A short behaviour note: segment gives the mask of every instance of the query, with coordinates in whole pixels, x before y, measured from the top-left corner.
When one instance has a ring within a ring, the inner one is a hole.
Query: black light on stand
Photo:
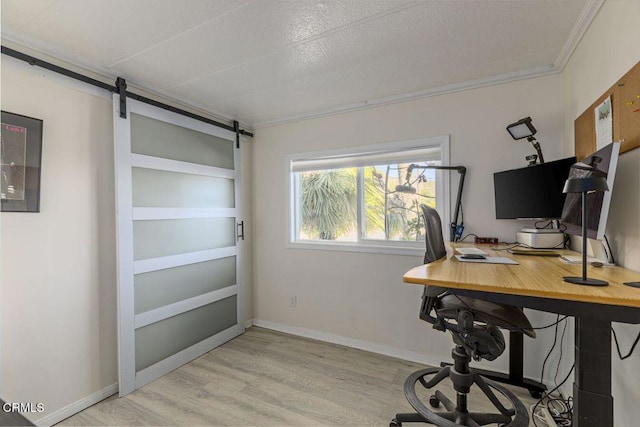
[[[530,142],[536,150],[538,159],[541,164],[545,162],[544,161],[541,148],[539,143],[534,136],[537,132],[536,128],[533,126],[531,117],[527,117],[507,126],[507,130],[515,141],[516,140],[526,138]],[[527,157],[528,162],[530,166],[536,163],[535,154]]]
[[[567,276],[563,277],[564,281],[575,284],[593,286],[607,286],[608,282],[596,279],[587,279],[587,272],[587,201],[588,193],[595,192],[603,192],[609,190],[607,183],[606,178],[602,177],[588,177],[584,178],[569,178],[565,183],[563,193],[582,193],[582,277]]]

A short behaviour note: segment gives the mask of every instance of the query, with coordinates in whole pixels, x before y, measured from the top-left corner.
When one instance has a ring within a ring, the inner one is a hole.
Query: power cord
[[[571,426],[571,409],[570,400],[565,400],[557,398],[550,398],[551,394],[567,381],[568,375],[562,383],[558,384],[557,379],[561,362],[563,355],[563,344],[568,322],[564,322],[563,328],[559,344],[560,348],[560,353],[554,377],[554,382],[556,386],[553,390],[545,394],[536,404],[531,406],[531,415],[535,426],[538,426],[538,421],[542,422],[546,425],[550,425],[548,418],[549,416],[556,426]],[[556,314],[556,322],[548,326],[555,326],[554,337],[554,341],[543,362],[541,373],[540,381],[542,384],[546,364],[553,351],[558,343],[558,327],[559,323],[566,320],[568,316],[560,318],[560,314]],[[546,399],[546,406],[540,403]],[[557,409],[560,404],[562,406],[562,410]],[[537,407],[541,407],[539,412]],[[555,401],[555,407],[553,406]]]
[[[537,425],[537,421],[541,421],[548,426],[563,426],[570,427],[572,424],[572,419],[573,399],[570,397],[566,399],[558,398],[553,398],[547,397],[543,404],[539,404],[536,408],[536,404],[531,405],[530,409],[534,425]]]
[[[620,358],[620,360],[624,360],[630,357],[634,351],[637,345],[640,340],[640,331],[638,334],[627,355],[626,356],[622,356],[622,355],[617,337],[615,330],[616,329],[611,328],[616,346],[617,352]]]
[[[604,235],[604,239],[607,247],[606,251],[609,253],[607,254],[610,259],[609,259],[612,264],[615,264],[615,259],[610,245],[608,239],[606,235]]]
[[[567,426],[571,426],[572,420],[572,401],[571,397],[566,400],[552,397],[552,394],[565,384],[575,369],[575,362],[566,377],[562,380],[563,381],[550,391],[544,394],[531,409],[533,423],[535,427],[540,427],[537,421],[541,420],[537,414],[537,408],[541,406],[544,399],[548,401],[553,401],[562,402],[565,406],[562,411],[557,411],[555,417],[547,402],[546,409],[550,412],[556,423],[556,425]]]
[[[457,242],[462,242],[468,238],[468,237],[472,236],[478,238],[476,237],[480,237],[472,233],[468,233],[463,237],[457,240]]]
[[[552,346],[548,352],[543,362],[542,367],[540,381],[540,383],[543,383],[544,372],[546,364],[554,349],[556,345],[557,341],[557,335],[558,325],[560,321],[560,316],[558,313],[557,316],[555,324],[554,340]],[[566,319],[566,317],[562,320]]]
[[[563,345],[565,333],[567,328],[568,322],[564,322],[563,329],[560,340],[560,352],[558,360],[556,367],[556,371],[554,377],[554,382],[557,386],[557,378],[563,354]]]

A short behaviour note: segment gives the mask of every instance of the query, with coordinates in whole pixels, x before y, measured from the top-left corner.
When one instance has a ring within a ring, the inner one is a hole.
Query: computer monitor
[[[565,197],[562,191],[570,170],[571,166],[575,164],[576,158],[572,157],[530,166],[523,168],[494,173],[494,183],[496,219],[559,219],[562,213]]]
[[[588,194],[587,205],[587,237],[593,239],[602,240],[604,236],[617,165],[620,147],[620,142],[614,142],[589,155],[571,167],[569,178],[580,178],[596,176],[606,177],[609,191]],[[582,235],[582,205],[580,193],[569,193],[566,198],[560,222],[566,226],[566,233],[574,235]]]

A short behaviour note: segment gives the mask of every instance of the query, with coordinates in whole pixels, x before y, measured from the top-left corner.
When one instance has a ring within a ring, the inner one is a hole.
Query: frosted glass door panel
[[[115,148],[116,202],[118,277],[118,321],[119,386],[120,396],[124,396],[166,374],[242,333],[244,329],[242,270],[243,239],[237,235],[243,224],[241,208],[241,180],[240,149],[236,144],[236,133],[199,120],[129,99],[124,112],[119,94],[113,96]]]
[[[234,169],[234,146],[232,141],[140,115],[131,113],[131,149],[132,153],[140,154],[199,164],[229,169]]]
[[[169,207],[192,208],[235,208],[234,181],[230,179],[149,169],[133,167],[132,172],[133,207]]]
[[[235,295],[204,306],[161,321],[136,330],[135,335],[135,359],[136,371],[139,371],[226,329],[237,324],[237,299]]]
[[[135,313],[138,314],[147,311],[236,284],[236,257],[227,257],[219,259],[145,273],[134,276],[135,300]]]
[[[214,218],[204,218],[134,221],[133,226],[133,236],[134,260],[140,260],[218,248],[234,246],[236,242],[235,218],[227,217],[218,217]]]

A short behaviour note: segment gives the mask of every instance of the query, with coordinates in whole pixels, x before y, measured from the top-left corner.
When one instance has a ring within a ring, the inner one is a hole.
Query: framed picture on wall
[[[40,187],[43,121],[33,118],[8,112],[2,110],[0,132],[1,138],[0,161],[0,200],[2,212],[40,212]]]

